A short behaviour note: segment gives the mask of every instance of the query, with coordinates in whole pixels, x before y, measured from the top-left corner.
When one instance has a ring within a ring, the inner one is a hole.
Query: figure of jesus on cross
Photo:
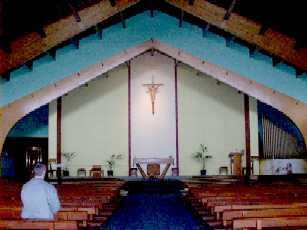
[[[152,113],[154,116],[155,110],[155,103],[156,95],[158,92],[159,87],[163,85],[164,84],[158,83],[154,83],[154,80],[152,76],[152,83],[143,84],[143,86],[147,87],[148,91],[146,92],[150,94],[150,95],[152,107]]]

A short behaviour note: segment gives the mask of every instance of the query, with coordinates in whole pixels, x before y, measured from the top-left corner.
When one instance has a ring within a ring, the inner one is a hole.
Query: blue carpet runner
[[[129,191],[128,196],[123,198],[121,208],[111,217],[106,225],[101,229],[120,230],[166,230],[205,230],[210,228],[203,225],[198,217],[194,216],[190,210],[185,206],[180,191],[182,188],[181,182],[175,181],[135,181],[133,182],[128,182],[127,190]]]

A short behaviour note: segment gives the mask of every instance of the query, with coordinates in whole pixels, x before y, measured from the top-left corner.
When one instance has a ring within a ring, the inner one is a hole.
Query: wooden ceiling
[[[94,31],[100,35],[103,28],[121,20],[125,28],[125,18],[132,16],[137,13],[149,10],[152,14],[155,9],[161,10],[178,18],[179,28],[185,20],[198,25],[202,27],[204,37],[208,30],[220,33],[228,40],[236,39],[249,47],[251,56],[257,49],[272,56],[274,66],[283,61],[295,67],[298,75],[307,71],[307,47],[306,40],[307,34],[305,22],[307,22],[302,0],[295,0],[282,2],[262,0],[131,0],[28,0],[21,1],[16,0],[0,0],[0,74],[9,81],[9,72],[22,65],[25,65],[32,70],[32,61],[36,58],[47,53],[54,58],[56,57],[56,48],[72,42],[78,48],[78,38]],[[294,11],[294,15],[289,13]]]

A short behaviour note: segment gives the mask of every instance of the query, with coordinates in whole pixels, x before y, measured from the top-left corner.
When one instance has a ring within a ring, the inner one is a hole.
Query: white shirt
[[[23,205],[21,216],[22,218],[39,219],[52,219],[54,218],[53,214],[60,210],[60,202],[58,197],[57,192],[54,186],[46,182],[42,179],[38,178],[34,178],[23,185],[21,193],[21,197]]]

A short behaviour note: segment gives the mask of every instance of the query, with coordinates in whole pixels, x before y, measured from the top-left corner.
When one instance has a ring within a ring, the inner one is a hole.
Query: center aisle
[[[209,227],[205,227],[198,218],[193,215],[184,204],[180,190],[183,187],[179,181],[132,181],[127,183],[128,196],[123,198],[122,205],[120,209],[110,218],[105,229],[116,230],[126,230],[124,229],[139,230],[143,229],[150,230],[159,230],[157,229],[166,230],[200,230],[210,229]]]

